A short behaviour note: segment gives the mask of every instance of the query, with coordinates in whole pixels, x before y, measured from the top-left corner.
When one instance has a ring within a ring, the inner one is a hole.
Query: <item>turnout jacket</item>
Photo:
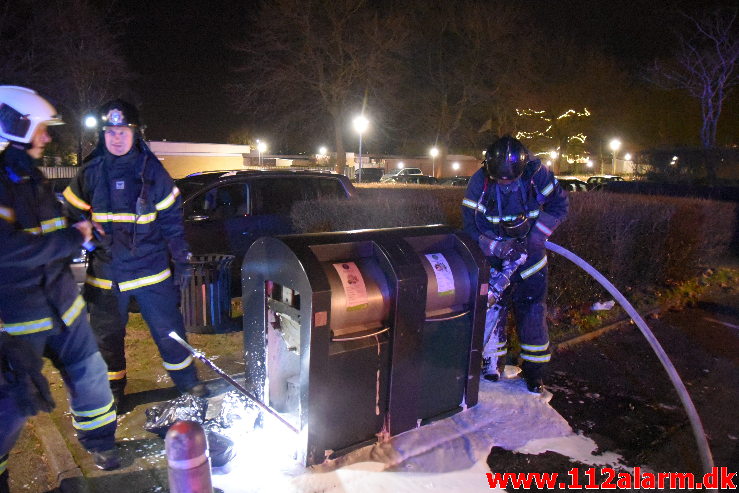
[[[62,194],[74,213],[93,219],[103,227],[106,234],[99,239],[99,247],[92,252],[86,283],[102,289],[111,289],[114,281],[122,293],[161,282],[170,277],[170,258],[175,262],[186,262],[189,250],[184,238],[184,228],[180,192],[160,162],[137,135],[131,151],[123,156],[114,156],[105,150],[103,142]]]
[[[482,167],[471,178],[462,203],[463,229],[471,238],[478,240],[481,234],[491,238],[509,239],[500,224],[523,216],[533,223],[527,236],[539,239],[539,243],[543,248],[543,242],[566,217],[568,210],[568,201],[566,193],[561,187],[549,169],[537,159],[527,163],[523,173],[511,191],[507,193],[502,193],[495,181],[489,178]]]
[[[22,335],[51,330],[57,317],[62,319],[66,325],[71,325],[82,313],[85,305],[78,293],[78,289],[69,266],[70,258],[81,251],[83,235],[73,227],[68,227],[67,219],[62,215],[62,207],[52,190],[49,182],[36,167],[36,163],[24,150],[11,143],[0,156],[0,317],[2,329],[12,335]]]

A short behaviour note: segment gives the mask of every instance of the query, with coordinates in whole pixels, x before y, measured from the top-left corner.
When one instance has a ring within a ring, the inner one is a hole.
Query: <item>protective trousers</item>
[[[23,337],[37,355],[48,357],[60,372],[67,388],[73,427],[77,430],[77,438],[85,449],[91,452],[109,450],[115,447],[116,414],[111,393],[106,376],[106,366],[96,344],[87,318],[84,313],[66,327],[57,317],[51,330],[12,337]],[[7,463],[7,456],[18,437],[26,419],[19,409],[13,396],[1,394],[0,402],[0,474],[4,474]]]
[[[485,328],[483,358],[492,358],[493,364],[498,358],[506,356],[507,336],[505,329],[508,307],[512,305],[516,321],[516,327],[521,349],[522,367],[525,379],[534,379],[541,378],[544,370],[551,357],[546,319],[547,267],[547,258],[543,250],[530,252],[527,260],[512,277],[511,284],[504,292],[500,300],[487,311]]]
[[[124,344],[129,304],[132,297],[137,301],[144,319],[157,346],[165,367],[179,391],[184,392],[198,382],[196,371],[191,354],[168,335],[172,330],[184,339],[186,338],[183,320],[178,307],[179,293],[170,277],[163,281],[133,290],[121,292],[114,282],[111,289],[104,289],[85,284],[85,295],[90,313],[91,324],[101,352],[107,364],[109,383],[115,394],[122,395],[126,382],[126,362]]]

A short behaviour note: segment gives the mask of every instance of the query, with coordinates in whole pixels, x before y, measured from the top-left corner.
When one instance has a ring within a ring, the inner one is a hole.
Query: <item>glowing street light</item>
[[[552,160],[556,160],[558,156],[558,152],[555,150],[551,151],[549,152],[551,153],[549,153]]]
[[[622,144],[620,140],[615,138],[610,141],[609,146],[612,152],[612,174],[615,174],[615,163],[618,150],[620,149]]]
[[[429,153],[432,158],[432,176],[435,176],[435,158],[439,155],[439,151],[437,147],[433,146],[429,151]]]
[[[632,156],[630,153],[626,153],[624,156],[624,160],[629,161],[631,161],[632,157]]]
[[[323,146],[319,148],[319,155],[322,156],[326,156],[327,152],[327,148],[324,146]]]
[[[586,163],[586,167],[588,168],[592,168],[593,166],[593,161],[591,159],[587,159]]]
[[[459,170],[460,168],[460,163],[455,161],[455,162],[452,163],[452,168],[455,172]]]
[[[368,129],[369,123],[368,119],[363,115],[357,115],[353,120],[353,125],[354,129],[359,135],[359,177],[358,181],[361,182],[362,180],[362,137],[363,133]]]
[[[97,119],[94,115],[89,115],[85,117],[84,122],[85,127],[89,129],[95,128],[97,125]]]
[[[257,140],[258,159],[258,161],[260,168],[262,165],[262,155],[267,149],[267,145],[265,142]]]
[[[404,167],[404,163],[403,161],[399,161],[397,164],[397,168],[399,169],[403,169]]]

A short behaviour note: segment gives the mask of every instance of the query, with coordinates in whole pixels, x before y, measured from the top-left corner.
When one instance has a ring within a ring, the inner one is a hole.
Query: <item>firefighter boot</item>
[[[487,380],[492,382],[496,382],[501,378],[502,372],[500,368],[502,358],[494,357],[484,357],[482,365],[482,377]]]
[[[116,447],[102,451],[96,451],[92,452],[93,461],[98,468],[107,471],[117,469],[121,466],[120,459],[120,455]]]
[[[537,394],[542,394],[544,390],[543,379],[542,381],[543,365],[540,363],[535,363],[527,361],[524,361],[522,365],[523,374],[526,386],[529,392]]]

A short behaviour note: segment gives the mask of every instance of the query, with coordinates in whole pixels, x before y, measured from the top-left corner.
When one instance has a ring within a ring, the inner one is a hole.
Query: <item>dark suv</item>
[[[305,171],[263,171],[241,170],[226,172],[206,172],[193,174],[175,181],[182,194],[185,224],[185,235],[194,255],[215,253],[232,254],[237,257],[233,263],[234,273],[239,273],[243,256],[253,242],[260,237],[294,233],[289,215],[292,205],[297,201],[330,198],[350,199],[357,192],[346,176],[332,173]]]

